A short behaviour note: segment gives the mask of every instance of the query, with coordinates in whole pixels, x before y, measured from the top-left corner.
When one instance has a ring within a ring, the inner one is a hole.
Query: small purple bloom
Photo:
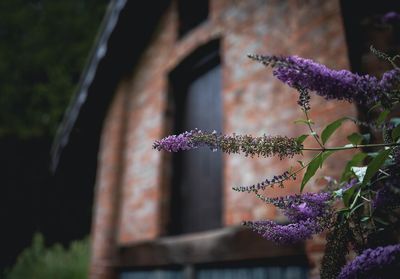
[[[391,11],[382,16],[381,21],[382,19],[382,23],[389,24],[393,23],[400,22],[400,14],[396,12],[392,11]]]
[[[379,247],[374,249],[368,249],[364,251],[352,261],[348,264],[342,268],[341,272],[338,277],[338,279],[352,279],[363,278],[368,279],[383,278],[397,278],[397,275],[400,270],[400,244],[395,245],[391,245],[383,247]]]
[[[284,215],[287,216],[291,223],[284,225],[268,220],[264,221],[246,222],[245,225],[246,225],[266,238],[280,244],[297,242],[309,238],[314,234],[319,233],[329,226],[330,223],[331,209],[329,202],[332,198],[331,193],[304,193],[306,194],[274,198],[270,198],[262,197],[263,200],[274,205],[282,210]]]
[[[398,68],[396,68],[384,73],[381,80],[380,79],[379,85],[382,89],[386,91],[390,91],[391,89],[399,87],[400,83],[400,69]]]
[[[330,206],[328,202],[332,199],[332,195],[329,193],[306,193],[301,195],[295,195],[272,199],[270,203],[275,205],[282,210],[284,215],[288,217],[291,222],[297,222],[311,218],[315,218],[328,215],[330,211]]]
[[[344,184],[342,187],[343,192],[344,191],[349,189],[356,185],[357,185],[358,181],[359,182],[357,178],[354,178]]]
[[[164,138],[154,143],[153,148],[157,149],[158,151],[163,150],[171,152],[174,152],[193,149],[197,148],[198,146],[190,140],[191,135],[192,137],[192,132],[185,132],[185,133],[177,135],[171,135]]]

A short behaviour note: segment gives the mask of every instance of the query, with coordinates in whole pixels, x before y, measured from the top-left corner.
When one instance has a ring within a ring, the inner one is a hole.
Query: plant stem
[[[303,170],[308,167],[315,158],[321,154],[322,153],[320,153],[315,156],[306,164],[300,168],[290,174],[286,179],[282,180],[282,182],[288,180],[289,180],[289,178],[293,177]],[[267,198],[264,196],[260,194],[259,195],[259,190],[256,190],[255,193],[257,197],[265,202],[267,202]]]
[[[301,150],[306,151],[316,151],[318,152],[343,150],[354,149],[362,148],[375,147],[385,147],[396,146],[400,146],[400,143],[383,143],[381,144],[370,144],[356,145],[346,146],[336,147],[318,148],[304,148]]]
[[[306,117],[307,122],[307,126],[308,126],[312,136],[313,136],[316,141],[320,146],[320,147],[324,149],[324,147],[320,141],[317,134],[313,129],[311,125],[311,121],[309,117],[308,113],[306,109],[302,109]]]

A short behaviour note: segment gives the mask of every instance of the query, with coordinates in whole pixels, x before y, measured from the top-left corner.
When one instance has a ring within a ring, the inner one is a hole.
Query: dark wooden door
[[[174,192],[179,195],[179,204],[177,216],[171,218],[180,218],[180,224],[179,233],[187,233],[207,230],[220,227],[222,218],[222,155],[219,151],[213,152],[207,148],[199,148],[199,149],[183,152],[180,161],[178,185],[175,185],[179,190]],[[222,112],[221,89],[221,66],[216,66],[196,78],[188,85],[183,104],[183,112],[180,119],[182,132],[196,128],[207,131],[211,131],[215,130],[219,132],[222,130]]]

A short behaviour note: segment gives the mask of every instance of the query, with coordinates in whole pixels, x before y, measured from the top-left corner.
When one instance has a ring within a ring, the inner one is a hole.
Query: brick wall
[[[177,12],[173,4],[165,13],[150,44],[131,76],[125,77],[115,93],[115,97],[105,122],[99,156],[99,165],[93,226],[93,248],[91,272],[93,278],[106,278],[115,258],[115,247],[139,241],[154,239],[162,233],[162,159],[162,154],[151,149],[152,141],[164,136],[164,114],[167,104],[168,74],[183,59],[199,46],[215,38],[221,41],[223,113],[223,133],[249,133],[255,135],[265,134],[295,136],[308,131],[300,125],[294,125],[293,121],[302,117],[297,105],[297,93],[277,81],[269,70],[247,58],[246,53],[297,55],[312,59],[337,69],[348,68],[347,54],[339,5],[339,1],[318,0],[298,1],[268,1],[254,0],[244,1],[212,0],[210,4],[210,18],[179,41],[177,37]],[[266,159],[251,159],[234,155],[224,157],[224,212],[223,219],[226,226],[236,225],[245,220],[281,217],[274,208],[267,206],[250,194],[233,192],[232,186],[251,184],[284,171],[296,163],[296,157],[292,160]],[[311,117],[316,123],[317,130],[342,115],[355,115],[355,107],[343,102],[326,102],[321,98],[313,96]],[[323,251],[323,238],[317,237],[306,244],[313,276],[318,273],[318,264]],[[339,160],[350,157],[350,153],[339,153],[328,160],[326,166],[318,176],[338,174],[342,166]],[[285,189],[268,189],[265,194],[273,196],[299,192],[298,182],[289,182]],[[314,180],[310,191],[316,190],[324,184]],[[338,133],[348,132],[356,127],[345,125]],[[334,140],[331,144],[340,144]]]

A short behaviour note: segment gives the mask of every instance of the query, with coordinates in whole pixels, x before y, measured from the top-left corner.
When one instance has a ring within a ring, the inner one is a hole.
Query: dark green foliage
[[[84,0],[53,1],[49,0],[14,0],[12,1],[0,1],[0,136],[16,136],[24,138],[47,136],[53,135],[78,81],[88,53],[92,44],[105,9],[106,1]]]
[[[61,279],[84,279],[88,277],[89,255],[89,243],[88,239],[73,242],[68,249],[64,249],[60,244],[56,244],[48,248],[45,247],[43,238],[41,234],[35,234],[31,246],[25,249],[18,258],[16,263],[6,275],[6,279]]]
[[[347,120],[349,118],[344,117],[339,119],[338,119],[326,126],[324,130],[322,131],[321,136],[322,143],[325,144],[333,133],[342,125],[343,121]]]

